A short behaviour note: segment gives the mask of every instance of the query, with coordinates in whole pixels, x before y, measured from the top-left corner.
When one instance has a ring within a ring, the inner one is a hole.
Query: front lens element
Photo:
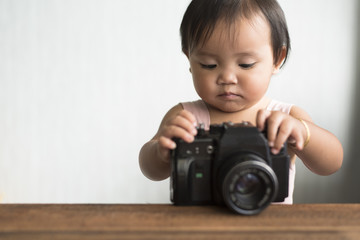
[[[259,213],[273,201],[277,193],[278,185],[276,176],[273,170],[266,163],[258,161],[246,161],[233,165],[225,175],[222,185],[223,200],[229,208],[240,214],[251,215]]]
[[[236,189],[235,187],[236,193],[244,195],[253,194],[257,192],[261,186],[261,181],[258,176],[252,173],[247,173],[239,178],[236,183]]]

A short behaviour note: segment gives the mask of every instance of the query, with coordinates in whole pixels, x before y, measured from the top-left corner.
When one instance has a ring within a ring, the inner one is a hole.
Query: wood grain
[[[360,239],[360,204],[306,204],[284,205],[272,205],[256,216],[245,216],[234,214],[224,207],[212,206],[196,206],[182,207],[170,205],[138,205],[128,204],[124,205],[64,204],[2,204],[0,208],[0,239],[175,239],[292,239]]]

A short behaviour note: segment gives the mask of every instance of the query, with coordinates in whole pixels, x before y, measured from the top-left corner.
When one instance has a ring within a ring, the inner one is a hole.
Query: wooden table
[[[306,204],[284,205],[272,205],[256,216],[243,216],[232,213],[226,207],[208,206],[201,206],[181,207],[170,205],[103,205],[83,204],[77,205],[55,204],[1,204],[0,209],[0,239],[33,239],[37,240],[46,239],[154,239],[222,239],[261,239],[265,240],[274,239],[279,240],[304,239],[309,240],[314,239],[319,240],[360,239],[360,204]]]

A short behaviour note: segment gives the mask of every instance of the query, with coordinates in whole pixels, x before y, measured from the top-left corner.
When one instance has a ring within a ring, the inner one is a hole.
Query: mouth
[[[228,99],[232,99],[241,97],[241,95],[231,92],[224,92],[218,95],[218,96],[222,98]]]

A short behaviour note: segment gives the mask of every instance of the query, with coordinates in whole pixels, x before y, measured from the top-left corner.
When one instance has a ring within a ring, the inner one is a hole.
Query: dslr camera
[[[247,215],[258,214],[272,202],[282,202],[288,196],[289,158],[285,144],[279,154],[273,155],[270,150],[266,136],[266,132],[260,132],[257,127],[248,122],[234,124],[229,122],[211,125],[207,132],[201,124],[198,128],[198,133],[192,143],[188,143],[179,138],[174,139],[177,146],[171,153],[171,165],[170,188],[171,201],[176,205],[225,205],[236,213]]]

